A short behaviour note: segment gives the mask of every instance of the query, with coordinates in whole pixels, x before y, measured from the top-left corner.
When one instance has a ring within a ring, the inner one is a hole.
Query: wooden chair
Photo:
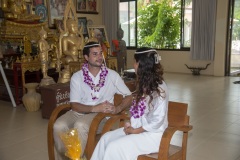
[[[189,125],[189,118],[190,118],[187,114],[187,112],[188,104],[176,102],[171,102],[170,100],[168,108],[168,119],[169,123],[168,128],[164,131],[160,144],[158,153],[154,153],[147,155],[140,155],[137,160],[186,160],[187,141],[188,137],[188,131],[192,130],[193,126]],[[170,144],[173,135],[176,131],[180,131],[183,132],[182,142],[182,146],[177,146]]]
[[[97,143],[101,136],[103,134],[110,130],[112,127],[112,123],[108,125],[105,125],[102,131],[102,134],[97,134],[97,130],[100,123],[105,117],[112,117],[116,116],[119,121],[119,123],[122,127],[123,125],[123,119],[121,119],[121,117],[125,119],[126,115],[125,111],[123,111],[117,115],[110,114],[104,113],[98,113],[94,118],[92,122],[90,127],[89,132],[88,138],[85,150],[84,152],[87,159],[90,159],[91,156]],[[61,115],[72,108],[70,106],[69,104],[65,104],[58,107],[56,107],[52,113],[48,123],[48,136],[47,134],[48,142],[48,152],[49,160],[55,160],[54,149],[53,127],[53,126],[57,118]],[[116,105],[120,104],[122,100],[122,96],[116,94],[114,98],[114,104]]]
[[[113,123],[111,123],[114,119],[115,125],[118,120],[119,124],[118,127],[122,127],[124,124],[124,120],[127,116],[125,111],[122,111],[122,112],[116,115],[111,114],[99,113],[94,118],[90,126],[88,138],[86,146],[84,153],[85,153],[87,159],[90,159],[91,156],[97,143],[101,136],[102,135],[108,131],[113,127]],[[54,151],[54,147],[53,130],[53,126],[57,118],[61,115],[72,108],[70,106],[69,104],[64,104],[54,109],[50,117],[48,124],[48,136],[47,134],[48,142],[48,152],[49,160],[55,160]],[[112,119],[104,125],[103,129],[101,134],[97,134],[97,130],[100,123],[105,117],[117,117]],[[129,81],[125,82],[126,86],[128,87],[131,92],[135,91],[135,81],[133,80],[134,81]],[[114,105],[116,106],[121,103],[122,99],[122,95],[115,94],[114,99]]]
[[[169,123],[168,127],[163,134],[160,144],[158,153],[153,153],[146,155],[142,155],[138,156],[138,160],[186,160],[187,141],[188,137],[188,131],[189,131],[193,128],[189,123],[189,117],[187,113],[188,104],[176,102],[171,102],[170,100],[168,108],[168,119]],[[177,146],[170,144],[173,135],[176,131],[180,131],[183,132],[182,142],[182,146]],[[129,120],[129,117],[126,117],[126,115],[122,115],[118,117],[117,116],[113,117],[110,118],[106,123],[107,126],[104,126],[106,130],[109,130],[110,126],[112,125],[121,119]]]

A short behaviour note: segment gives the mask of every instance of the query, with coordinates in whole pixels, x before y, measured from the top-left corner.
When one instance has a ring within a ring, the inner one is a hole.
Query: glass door
[[[238,75],[240,72],[240,0],[230,0],[229,9],[229,21],[228,38],[228,42],[226,62],[226,75]]]

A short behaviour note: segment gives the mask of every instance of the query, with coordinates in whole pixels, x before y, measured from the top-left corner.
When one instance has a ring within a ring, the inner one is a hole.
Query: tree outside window
[[[139,47],[146,46],[159,49],[174,49],[189,48],[191,40],[191,20],[192,16],[191,3],[192,0],[136,0],[121,0],[120,3],[119,16],[120,14],[120,22],[125,32],[125,41],[128,42],[127,45],[129,47]],[[135,3],[135,10],[133,11],[129,4],[132,4]],[[125,9],[121,8],[124,2]],[[133,27],[137,28],[134,33]],[[124,9],[125,13],[126,14],[122,14]],[[136,42],[131,44],[131,41]]]

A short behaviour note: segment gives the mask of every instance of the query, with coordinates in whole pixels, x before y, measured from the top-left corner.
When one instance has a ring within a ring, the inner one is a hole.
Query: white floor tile
[[[193,76],[190,74],[182,74],[166,73],[164,76],[170,92],[170,100],[187,103],[189,104],[188,113],[190,116],[190,122],[194,129],[189,134],[187,156],[187,160],[240,160],[240,84],[233,84],[234,81],[239,80],[239,77],[224,77],[202,76]],[[48,160],[47,143],[47,130],[48,120],[41,117],[41,110],[34,112],[27,112],[25,108],[21,105],[13,109],[11,102],[0,101],[0,126],[1,130],[0,135],[0,160]],[[174,135],[172,142],[174,144],[181,144],[179,138],[181,134]]]

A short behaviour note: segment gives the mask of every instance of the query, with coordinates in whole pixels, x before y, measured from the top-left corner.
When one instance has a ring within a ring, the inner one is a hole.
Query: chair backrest
[[[164,133],[160,143],[159,150],[157,153],[153,153],[146,155],[142,155],[138,156],[138,160],[154,160],[152,159],[161,160],[165,160],[169,159],[173,160],[177,160],[181,159],[182,160],[186,160],[187,141],[188,137],[188,131],[192,129],[192,126],[189,125],[189,117],[187,113],[188,104],[184,103],[176,102],[169,101],[168,110],[168,120],[169,126]],[[182,145],[181,147],[173,145],[170,144],[173,135],[178,128],[183,128],[184,125],[185,127],[183,132],[182,141]]]
[[[179,126],[188,125],[189,123],[189,115],[188,117],[187,112],[188,104],[184,103],[176,102],[169,101],[168,112],[168,116],[169,126]]]

